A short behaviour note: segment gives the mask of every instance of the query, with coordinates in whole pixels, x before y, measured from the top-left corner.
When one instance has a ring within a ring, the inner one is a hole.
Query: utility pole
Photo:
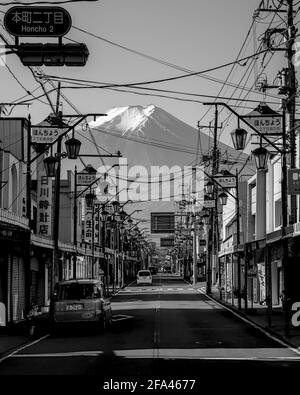
[[[25,272],[25,305],[26,314],[30,311],[30,287],[31,275],[30,271],[31,255],[30,257],[31,249],[31,167],[30,163],[31,159],[31,117],[30,113],[28,117],[27,140],[27,150],[26,173],[26,216],[29,222],[29,227],[28,242],[25,254],[26,267]]]
[[[211,263],[212,267],[215,262],[215,268],[218,268],[218,277],[219,286],[221,281],[220,276],[220,270],[218,264],[218,222],[218,193],[216,185],[213,191],[213,195],[215,202],[215,206],[212,210],[212,256]],[[212,166],[212,174],[213,176],[217,174],[219,170],[219,155],[217,134],[218,130],[218,107],[219,106],[215,105],[215,119],[214,124],[213,147],[213,152],[212,157],[213,161]],[[210,276],[210,282],[212,282],[212,269],[211,267]]]
[[[73,278],[76,279],[77,259],[77,227],[78,217],[77,198],[77,166],[75,166],[74,179],[74,201],[73,210],[74,220],[73,239],[73,245],[74,243],[75,252],[73,258]]]
[[[287,0],[287,23],[288,29],[287,38],[287,48],[288,70],[289,80],[287,98],[287,110],[289,114],[289,122],[290,144],[290,169],[296,168],[296,155],[295,132],[295,106],[296,86],[296,82],[294,62],[293,55],[294,57],[295,32],[294,19],[293,0]],[[291,195],[291,214],[290,218],[289,223],[292,224],[297,222],[297,200],[296,195]]]
[[[236,242],[237,246],[237,267],[238,271],[237,275],[238,285],[238,309],[241,310],[241,258],[239,250],[240,240],[240,210],[239,191],[239,187],[238,183],[239,181],[238,176],[239,174],[237,168],[236,171],[236,203],[235,201],[236,207],[236,224],[237,238]],[[225,284],[225,288],[227,288],[227,284]]]
[[[53,254],[52,277],[51,291],[53,291],[56,280],[55,275],[57,270],[58,275],[58,279],[60,279],[59,270],[59,250],[58,246],[59,236],[59,223],[60,215],[59,217],[60,212],[59,207],[60,209],[60,187],[61,165],[62,138],[62,136],[59,136],[57,142],[57,156],[58,160],[55,178],[54,206],[54,214],[53,233],[54,249]],[[62,114],[59,110],[60,85],[60,84],[59,82],[57,93],[56,110],[56,115],[58,122],[62,120]]]
[[[193,286],[196,286],[197,284],[197,239],[198,241],[197,232],[197,224],[196,215],[193,215],[193,256]]]

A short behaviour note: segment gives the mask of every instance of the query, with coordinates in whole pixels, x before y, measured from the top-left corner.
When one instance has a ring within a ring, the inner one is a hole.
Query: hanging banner
[[[38,166],[37,175],[37,235],[44,237],[51,237],[52,233],[52,178],[46,176],[46,172],[42,161],[40,161],[37,166]]]
[[[84,241],[88,243],[92,243],[93,229],[92,231],[93,226],[92,215],[92,208],[86,208],[85,214],[84,225]]]
[[[257,272],[259,280],[260,288],[260,301],[263,302],[266,300],[266,288],[265,269],[265,263],[257,263]]]

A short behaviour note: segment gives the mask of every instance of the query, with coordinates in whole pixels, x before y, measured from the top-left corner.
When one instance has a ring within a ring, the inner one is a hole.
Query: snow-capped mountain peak
[[[100,127],[105,128],[107,127],[112,130],[115,129],[124,134],[130,133],[134,131],[142,131],[143,126],[151,115],[155,110],[155,106],[151,104],[147,106],[140,106],[142,105],[133,106],[119,107],[113,108],[107,111],[107,116],[97,118],[96,121],[90,123],[89,125],[91,128],[95,128]]]

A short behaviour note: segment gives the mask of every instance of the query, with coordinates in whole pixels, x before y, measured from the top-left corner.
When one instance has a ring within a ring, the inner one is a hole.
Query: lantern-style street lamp
[[[110,214],[109,213],[108,211],[104,210],[102,210],[100,216],[101,214],[101,218],[103,222],[104,221],[105,222]]]
[[[248,134],[246,130],[241,128],[238,126],[239,127],[230,133],[232,139],[233,145],[236,150],[244,150],[246,143],[247,134]]]
[[[53,156],[49,156],[43,160],[47,177],[55,177],[56,173],[56,171],[58,164],[58,159]]]
[[[227,204],[228,195],[224,192],[221,192],[218,197],[219,197],[222,207],[223,206]]]
[[[121,221],[124,221],[126,219],[127,215],[127,213],[122,209],[119,213]]]
[[[68,159],[77,159],[78,157],[81,145],[81,142],[77,139],[73,137],[71,138],[65,142],[65,147]]]
[[[68,140],[65,142],[66,153],[56,154],[56,156],[51,155],[43,160],[46,172],[47,177],[55,177],[57,168],[58,167],[58,163],[61,157],[68,157],[68,159],[77,159],[78,157],[81,145],[81,142],[73,137]]]
[[[214,183],[210,180],[206,183],[205,187],[206,191],[207,194],[211,195],[213,193],[214,189]]]
[[[111,203],[113,207],[114,212],[116,213],[118,210],[120,203],[116,200]]]
[[[261,146],[252,151],[256,164],[257,169],[260,170],[266,170],[267,166],[268,159],[269,157],[269,153],[267,149]]]
[[[92,207],[93,203],[94,200],[96,195],[94,194],[96,193],[91,192],[87,194],[86,193],[85,198],[87,207]]]

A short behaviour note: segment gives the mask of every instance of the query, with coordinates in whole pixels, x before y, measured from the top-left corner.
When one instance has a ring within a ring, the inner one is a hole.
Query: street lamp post
[[[73,241],[75,249],[75,253],[73,257],[73,278],[76,279],[76,274],[77,252],[77,226],[78,214],[77,199],[85,193],[89,189],[101,179],[103,175],[97,178],[88,185],[84,189],[79,192],[78,191],[77,174],[78,176],[77,168],[75,165],[74,180],[74,198],[73,207],[74,211],[73,232]],[[90,200],[94,200],[95,196],[96,195],[88,193],[85,198],[89,201]],[[91,167],[87,167],[88,173],[92,174],[97,171]],[[118,164],[113,164],[109,170],[120,165]],[[111,157],[118,157],[121,155],[108,155]],[[98,214],[99,211],[95,211],[93,214]],[[106,172],[104,176],[105,177]],[[93,237],[92,240],[93,243]]]
[[[282,161],[281,195],[282,223],[282,236],[284,236],[285,229],[287,225],[287,164],[286,157],[287,153],[286,144],[286,105],[284,104],[281,117],[282,121],[282,150],[277,145],[267,138],[265,134],[262,133],[258,130],[242,116],[241,116],[227,104],[222,102],[216,102],[214,103],[202,103],[205,105],[221,105],[228,109],[232,113],[240,120],[241,120],[252,130],[264,140],[276,150],[281,155]],[[287,261],[288,253],[286,240],[283,240],[283,253],[282,262],[284,285],[285,292],[289,297],[289,293],[287,279]],[[258,169],[263,169],[266,164],[268,154],[264,148],[260,147],[253,152]],[[243,151],[245,145],[241,144],[246,141],[246,136],[245,131],[241,133],[238,129],[230,135],[232,136],[234,146]],[[268,293],[267,297],[268,311],[268,324],[271,325],[272,303],[272,293],[271,284],[268,284]],[[290,148],[294,150],[294,147]]]

